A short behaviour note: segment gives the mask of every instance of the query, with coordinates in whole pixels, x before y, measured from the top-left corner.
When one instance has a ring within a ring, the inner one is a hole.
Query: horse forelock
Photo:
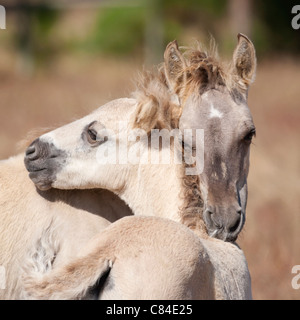
[[[201,94],[211,89],[217,89],[221,87],[225,87],[231,92],[238,87],[238,84],[234,77],[231,64],[222,62],[220,61],[218,52],[217,47],[214,40],[212,38],[209,49],[204,48],[199,42],[194,48],[189,48],[185,53],[187,63],[187,67],[186,71],[188,80],[186,85],[186,89],[189,93],[192,90],[197,90]]]

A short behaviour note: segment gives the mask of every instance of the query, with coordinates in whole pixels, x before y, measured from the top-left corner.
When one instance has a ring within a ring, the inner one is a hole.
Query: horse
[[[101,215],[105,216],[105,210],[99,211],[100,217],[88,214],[97,211],[93,207],[97,202],[99,188],[111,190],[126,201],[135,214],[156,215],[167,214],[168,218],[181,222],[196,230],[207,229],[210,234],[228,241],[235,240],[242,227],[244,212],[239,208],[228,214],[231,218],[226,220],[225,213],[206,209],[201,217],[203,208],[208,208],[210,189],[200,182],[200,178],[196,175],[178,179],[182,174],[182,166],[176,167],[173,163],[164,167],[169,183],[160,189],[160,166],[151,165],[147,166],[134,165],[124,170],[124,164],[101,166],[102,170],[97,170],[95,161],[87,161],[86,154],[93,158],[97,149],[109,146],[109,140],[99,141],[97,131],[109,129],[112,133],[115,121],[125,117],[134,128],[141,128],[149,134],[149,129],[166,127],[173,128],[179,120],[179,128],[188,124],[185,114],[190,112],[194,104],[200,103],[205,106],[206,99],[211,95],[212,103],[216,103],[221,92],[235,111],[240,107],[240,116],[237,120],[241,120],[241,112],[249,125],[251,116],[245,102],[246,93],[255,68],[254,46],[245,36],[239,36],[238,46],[235,51],[230,76],[225,77],[221,67],[217,68],[208,56],[197,60],[194,52],[189,60],[183,57],[174,42],[167,47],[165,54],[165,68],[156,78],[148,74],[140,85],[134,99],[120,99],[107,104],[88,116],[74,123],[44,135],[35,141],[26,151],[25,163],[32,179],[40,190],[36,190],[26,179],[20,161],[20,157],[13,158],[2,163],[1,184],[6,186],[9,195],[1,194],[3,229],[1,233],[2,265],[9,266],[7,296],[12,297],[18,294],[20,261],[24,259],[24,252],[35,240],[38,232],[47,226],[54,215],[59,216],[62,222],[59,237],[63,238],[60,254],[55,260],[55,267],[65,263],[79,251],[90,238],[109,224]],[[243,125],[240,129],[238,144],[243,144],[244,151],[235,161],[246,165],[236,165],[231,168],[241,168],[242,178],[237,184],[239,195],[237,202],[241,203],[240,208],[245,208],[246,191],[245,186],[245,176],[249,154],[249,142],[253,134],[253,128],[245,136],[241,136],[249,126]],[[133,145],[142,151],[146,150],[143,141],[136,141]],[[11,191],[16,189],[10,178],[12,175],[16,176],[17,189],[12,198]],[[230,181],[229,175],[224,175],[224,169],[220,178]],[[223,162],[218,161],[214,168],[216,176],[218,163],[224,168]],[[130,192],[132,186],[139,189],[137,193]],[[209,171],[203,170],[202,176],[204,180]],[[214,87],[210,87],[211,79],[215,79]],[[182,185],[193,187],[184,189],[181,193]],[[164,195],[165,189],[170,189],[168,196]],[[196,95],[191,91],[193,87],[198,90]],[[58,190],[63,189],[86,189],[82,191],[74,190]],[[25,233],[16,221],[25,227]],[[105,126],[99,121],[97,117],[104,120]],[[216,118],[209,113],[207,119]],[[76,197],[81,191],[84,196]],[[74,242],[74,233],[78,238]],[[200,194],[206,195],[202,200]],[[56,189],[45,190],[51,187]]]

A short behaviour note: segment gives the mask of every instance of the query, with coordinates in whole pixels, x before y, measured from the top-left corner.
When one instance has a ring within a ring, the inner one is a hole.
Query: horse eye
[[[251,130],[243,139],[245,141],[249,143],[252,141],[253,136],[255,136],[255,130]]]
[[[91,144],[95,144],[93,143],[97,142],[97,133],[93,128],[92,130],[91,128],[87,130],[87,134],[88,142]]]
[[[90,138],[92,139],[90,140],[96,141],[97,137],[97,134],[95,130],[93,129],[88,129],[88,133]]]
[[[105,131],[104,128],[106,128],[102,125],[98,123],[98,128],[99,126],[100,130],[99,132],[93,128],[94,124],[98,121],[93,121],[93,122],[86,126],[83,131],[81,136],[82,136],[83,141],[88,142],[91,146],[92,147],[97,147],[101,145],[103,143],[107,141],[108,141],[108,136],[104,135]]]

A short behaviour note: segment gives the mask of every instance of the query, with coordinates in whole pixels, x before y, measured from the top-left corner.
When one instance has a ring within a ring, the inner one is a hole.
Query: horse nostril
[[[221,229],[222,227],[219,222],[218,222],[212,209],[206,209],[204,213],[204,220],[208,228],[214,228],[212,229],[218,228],[216,229]]]
[[[28,147],[25,153],[26,156],[28,156],[34,153],[35,153],[36,149],[34,145],[32,145]]]
[[[234,223],[230,226],[229,227],[228,229],[230,233],[231,233],[235,232],[238,228],[240,224],[241,219],[241,215],[239,213],[239,215]]]
[[[212,217],[211,217],[213,213],[211,210],[207,209],[204,211],[204,219],[205,219],[207,223],[211,223],[212,221]]]
[[[39,140],[37,139],[29,146],[25,152],[25,159],[32,161],[33,161],[39,158],[39,149],[38,144]]]

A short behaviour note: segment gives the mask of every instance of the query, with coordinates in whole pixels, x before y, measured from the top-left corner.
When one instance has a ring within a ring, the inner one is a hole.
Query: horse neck
[[[180,209],[183,203],[183,202],[180,196],[182,188],[180,170],[181,165],[171,164],[141,164],[136,166],[136,169],[127,181],[126,186],[122,192],[118,195],[129,205],[135,215],[159,216],[171,219],[180,222]]]
[[[171,160],[171,164],[137,164],[127,177],[126,184],[122,190],[118,194],[121,199],[130,207],[135,215],[140,215],[157,216],[171,219],[185,225],[202,237],[206,237],[207,233],[203,219],[202,211],[203,209],[203,203],[200,190],[200,177],[196,175],[186,175],[187,164],[176,164]],[[174,154],[172,151],[169,159],[174,159]],[[165,151],[160,150],[161,153]]]

